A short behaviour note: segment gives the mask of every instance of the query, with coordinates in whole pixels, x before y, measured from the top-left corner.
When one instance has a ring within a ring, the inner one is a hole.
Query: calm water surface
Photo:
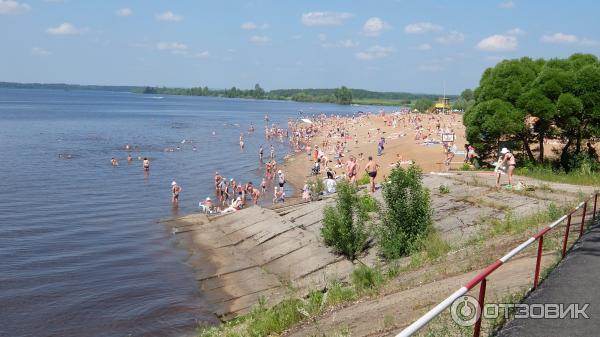
[[[158,220],[194,212],[199,200],[211,194],[214,172],[218,169],[224,176],[259,183],[258,145],[263,143],[268,154],[268,145],[263,136],[264,115],[285,126],[289,117],[297,118],[301,109],[305,114],[328,113],[348,113],[366,108],[329,105],[191,97],[166,96],[162,98],[127,93],[0,89],[0,304],[0,336],[169,336],[190,335],[201,322],[217,322],[205,304],[189,266],[185,264],[187,253],[179,247],[169,228]],[[148,156],[151,160],[150,174],[144,175],[140,161],[126,162],[125,143],[134,146],[133,157]],[[179,209],[173,209],[170,200],[170,182],[175,179],[183,188]],[[246,137],[246,152],[239,151],[238,137],[252,122],[258,131]],[[279,159],[288,152],[286,145],[277,141],[274,145]],[[110,166],[110,157],[119,158],[120,167]],[[164,148],[178,148],[175,152],[165,152]]]

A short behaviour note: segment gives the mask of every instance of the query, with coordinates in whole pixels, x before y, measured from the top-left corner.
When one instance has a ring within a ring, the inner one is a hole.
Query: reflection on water
[[[162,99],[148,99],[142,95],[101,92],[26,90],[1,89],[0,95],[0,155],[3,161],[1,174],[0,207],[0,336],[172,336],[192,334],[199,323],[216,321],[197,287],[192,270],[185,264],[186,252],[178,248],[169,230],[158,219],[184,215],[195,211],[199,200],[214,193],[212,180],[215,170],[235,180],[260,182],[261,169],[257,158],[259,145],[269,146],[262,133],[263,117],[267,113],[273,122],[285,125],[289,117],[296,118],[300,109],[308,113],[349,111],[350,107],[327,105],[166,96]],[[183,188],[178,206],[171,204],[170,182],[175,179]],[[245,135],[245,150],[240,153],[238,136],[253,123],[257,132]],[[273,141],[279,161],[289,151],[285,143]],[[151,170],[145,173],[139,158],[151,159]],[[113,156],[122,164],[112,168],[110,160]],[[125,144],[131,144],[130,152],[125,150]],[[129,152],[134,161],[127,162]]]

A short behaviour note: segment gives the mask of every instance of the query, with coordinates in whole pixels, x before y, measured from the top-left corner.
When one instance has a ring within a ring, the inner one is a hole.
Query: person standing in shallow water
[[[150,163],[147,157],[144,157],[143,162],[143,167],[144,171],[149,171],[150,165]]]
[[[259,159],[262,163],[264,152],[263,146],[261,143],[259,150]]]
[[[370,182],[370,189],[373,194],[375,191],[375,180],[379,166],[378,164],[374,162],[372,156],[369,156],[368,159],[369,160],[365,168],[365,170],[369,176]]]
[[[182,188],[175,182],[177,181],[173,181],[171,185],[172,198],[172,202],[176,204],[178,203],[179,199],[179,195],[182,190]]]

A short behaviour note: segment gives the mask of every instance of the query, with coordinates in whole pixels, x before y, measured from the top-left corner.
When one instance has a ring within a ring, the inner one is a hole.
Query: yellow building
[[[451,111],[450,98],[443,97],[438,99],[438,102],[435,103],[434,108],[434,112],[441,113],[447,113]]]

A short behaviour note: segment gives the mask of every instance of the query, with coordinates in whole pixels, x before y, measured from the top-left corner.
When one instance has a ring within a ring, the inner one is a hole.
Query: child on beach
[[[273,205],[280,201],[283,203],[284,201],[285,203],[285,194],[282,188],[281,189],[277,186],[275,186],[274,191]]]

